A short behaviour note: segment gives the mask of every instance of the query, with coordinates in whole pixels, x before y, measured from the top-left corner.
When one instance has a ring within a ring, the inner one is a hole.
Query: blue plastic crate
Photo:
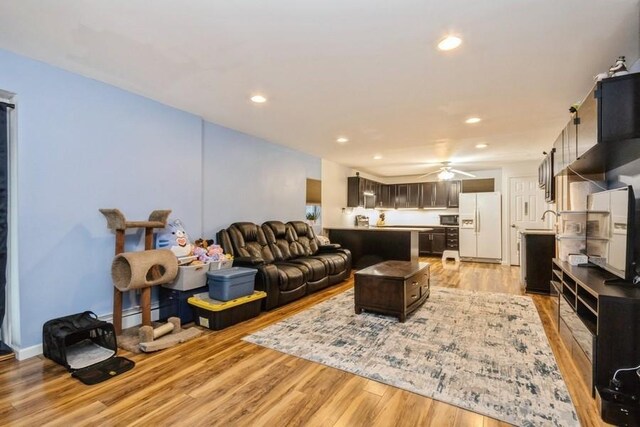
[[[232,267],[227,269],[212,271],[207,272],[207,283],[209,290],[209,294],[212,299],[223,301],[227,301],[252,294],[254,291],[255,276],[258,270],[248,268],[238,267]]]

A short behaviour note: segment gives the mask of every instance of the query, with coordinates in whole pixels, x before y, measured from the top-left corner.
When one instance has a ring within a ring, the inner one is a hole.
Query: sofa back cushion
[[[268,244],[267,240],[261,227],[255,224],[248,222],[238,222],[233,224],[228,228],[228,233],[233,246],[234,252],[237,256],[256,257],[262,258],[267,263],[272,263],[274,260],[274,256]]]
[[[302,221],[291,221],[286,224],[290,227],[291,231],[292,252],[297,252],[301,251],[301,255],[309,256],[317,253],[319,249],[319,243],[312,228],[306,223]]]
[[[262,228],[268,243],[276,261],[285,261],[300,255],[297,253],[292,253],[290,249],[290,241],[291,239],[289,235],[291,232],[289,227],[284,223],[280,221],[268,221],[262,224]]]

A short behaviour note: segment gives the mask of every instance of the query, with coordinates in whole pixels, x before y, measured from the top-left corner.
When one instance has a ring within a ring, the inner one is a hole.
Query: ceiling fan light
[[[438,180],[445,180],[443,181],[451,180],[455,175],[454,173],[448,170],[443,170],[436,176],[440,179]]]

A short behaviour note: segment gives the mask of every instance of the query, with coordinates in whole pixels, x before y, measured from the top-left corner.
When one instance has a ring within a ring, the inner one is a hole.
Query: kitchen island
[[[388,260],[396,260],[417,262],[419,254],[419,233],[431,231],[431,228],[388,227],[390,226],[378,227],[352,226],[350,227],[330,227],[326,229],[329,238],[332,243],[336,243],[351,251],[353,267],[357,270]]]

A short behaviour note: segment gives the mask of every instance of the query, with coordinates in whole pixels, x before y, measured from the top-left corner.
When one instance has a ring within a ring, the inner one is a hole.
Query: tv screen
[[[632,279],[634,274],[633,237],[635,209],[635,200],[631,186],[618,189],[605,191],[591,194],[587,197],[586,250],[589,261],[623,279],[628,280]]]

